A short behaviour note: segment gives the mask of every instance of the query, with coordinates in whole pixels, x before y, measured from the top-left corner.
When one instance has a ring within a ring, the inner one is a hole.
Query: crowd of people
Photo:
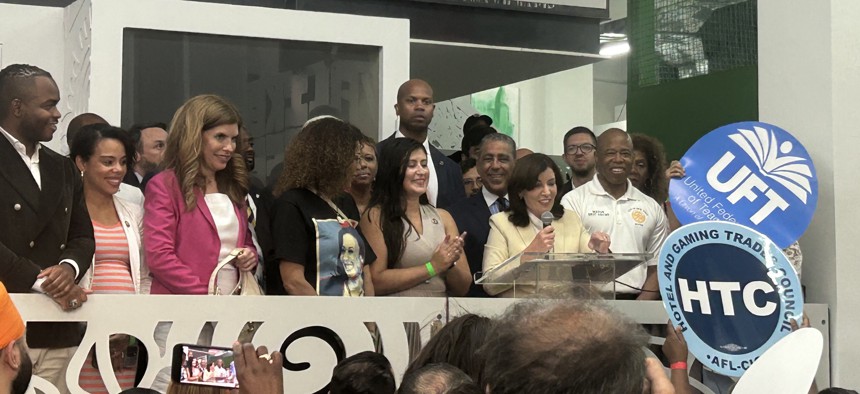
[[[310,119],[286,147],[281,173],[270,188],[249,175],[255,164],[253,140],[236,106],[216,94],[191,97],[178,108],[169,124],[148,121],[123,130],[95,114],[82,114],[71,120],[67,134],[70,156],[65,158],[41,144],[53,137],[61,116],[57,106],[61,95],[50,73],[35,66],[13,64],[0,72],[0,224],[21,230],[0,232],[0,281],[12,292],[44,292],[64,310],[81,309],[90,294],[143,294],[232,295],[248,290],[243,278],[252,274],[265,294],[314,296],[509,297],[535,292],[527,286],[514,293],[509,285],[476,285],[472,275],[492,269],[526,252],[643,253],[653,257],[616,280],[617,299],[657,299],[656,258],[669,232],[679,226],[667,201],[668,178],[684,176],[677,162],[668,165],[660,143],[650,137],[612,128],[597,136],[586,127],[573,127],[563,138],[563,158],[571,172],[569,179],[549,156],[518,147],[512,138],[495,130],[486,114],[467,117],[461,151],[447,157],[429,142],[429,126],[435,109],[432,86],[417,78],[400,85],[395,105],[400,127],[378,144],[346,120],[327,115]],[[439,376],[492,388],[492,392],[561,392],[556,389],[584,384],[574,369],[604,366],[600,373],[588,376],[604,383],[592,392],[626,392],[648,380],[659,393],[658,377],[638,349],[644,344],[631,324],[599,304],[527,304],[512,311],[491,328],[485,318],[468,317],[444,329],[482,330],[465,338],[437,335],[422,349],[416,326],[410,340],[416,362],[408,374],[427,374],[403,380],[406,387],[430,384]],[[26,331],[33,371],[66,392],[65,366],[83,335],[78,324],[31,323]],[[206,379],[206,364],[195,358],[187,365],[186,379]],[[586,343],[578,330],[590,325],[588,339],[604,338],[607,344]],[[532,335],[543,324],[558,327],[541,339]],[[88,382],[91,392],[106,392],[100,381]],[[165,340],[169,327],[158,326],[155,339]],[[471,349],[484,355],[480,364],[470,358]],[[117,337],[118,351],[134,340]],[[583,316],[555,323],[557,316]],[[518,360],[524,348],[536,353]],[[542,371],[528,372],[538,359]],[[449,349],[433,349],[432,344],[441,342]],[[375,363],[370,355],[356,362]],[[436,363],[454,364],[456,372]],[[529,316],[547,320],[538,325]]]

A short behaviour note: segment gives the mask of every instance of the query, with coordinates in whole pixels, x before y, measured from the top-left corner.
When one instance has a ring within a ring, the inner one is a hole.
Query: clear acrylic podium
[[[489,293],[497,293],[507,297],[524,298],[528,297],[541,298],[560,298],[615,299],[616,279],[639,265],[644,265],[650,254],[621,253],[607,254],[585,253],[521,253],[510,258],[492,269],[476,275],[475,284],[484,285]]]

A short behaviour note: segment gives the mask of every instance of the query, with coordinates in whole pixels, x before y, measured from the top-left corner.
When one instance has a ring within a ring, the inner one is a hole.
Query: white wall
[[[791,0],[787,1],[762,1],[758,2],[759,112],[760,120],[778,125],[794,134],[808,149],[815,164],[819,181],[819,199],[814,221],[800,241],[804,256],[804,282],[807,287],[808,302],[827,303],[831,308],[832,385],[855,389],[860,386],[860,375],[855,372],[860,364],[860,314],[860,287],[855,282],[860,276],[860,264],[856,261],[860,253],[860,213],[854,201],[860,193],[860,184],[856,180],[856,172],[860,165],[860,156],[856,152],[860,139],[856,131],[860,118],[857,107],[860,102],[860,26],[856,22],[860,17],[860,3],[848,1]]]
[[[62,100],[64,89],[64,49],[63,8],[17,5],[0,3],[0,69],[10,64],[23,63],[37,66],[51,73],[58,85],[61,94],[60,111],[63,115],[62,121],[55,136],[54,140],[47,144],[51,149],[60,150],[59,137],[65,134],[58,130],[64,130],[68,121],[74,116]]]
[[[623,121],[627,119],[626,103],[627,99],[627,66],[628,56],[624,55],[598,62],[593,65],[594,79],[594,117],[595,129],[599,125]]]
[[[594,98],[593,65],[588,65],[509,85],[519,89],[520,101],[520,122],[518,147],[528,148],[536,152],[561,156],[563,148],[563,136],[570,129],[576,126],[594,127],[593,102]]]

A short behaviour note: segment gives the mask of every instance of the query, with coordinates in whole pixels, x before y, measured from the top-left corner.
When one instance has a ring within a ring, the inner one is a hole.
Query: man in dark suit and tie
[[[152,176],[157,170],[163,158],[164,151],[166,146],[167,132],[167,125],[161,122],[153,122],[149,123],[135,124],[129,128],[129,134],[132,138],[136,149],[135,162],[134,166],[129,168],[123,181],[123,183],[136,187],[143,191],[146,179]]]
[[[478,174],[482,179],[483,187],[482,191],[466,199],[459,201],[448,209],[453,217],[460,231],[467,231],[467,236],[464,245],[464,251],[473,274],[483,271],[483,261],[484,249],[490,230],[489,217],[494,214],[508,209],[507,182],[515,162],[516,145],[512,138],[504,134],[495,132],[487,135],[481,141],[477,163]],[[473,282],[467,295],[471,297],[489,297],[482,286],[478,286]]]
[[[415,140],[423,144],[429,155],[428,166],[430,173],[427,196],[431,204],[439,208],[445,208],[466,197],[462,182],[462,175],[459,165],[446,156],[428,141],[428,126],[432,120],[435,107],[432,89],[428,83],[419,79],[412,79],[402,84],[398,91],[395,107],[396,112],[400,119],[399,128],[393,135],[377,144],[377,152],[382,152],[384,147],[395,138],[405,137]]]
[[[83,196],[81,176],[70,160],[40,144],[51,139],[60,117],[57,107],[60,97],[57,86],[49,73],[34,66],[14,64],[0,70],[0,176],[0,245],[0,279],[11,292],[23,293],[33,291],[44,293],[66,310],[76,309],[86,301],[86,296],[76,282],[90,267],[95,246],[92,226]],[[51,382],[62,392],[68,392],[65,382],[65,372],[70,358],[80,341],[82,333],[78,323],[30,323],[27,330],[27,340],[34,366],[33,373]]]

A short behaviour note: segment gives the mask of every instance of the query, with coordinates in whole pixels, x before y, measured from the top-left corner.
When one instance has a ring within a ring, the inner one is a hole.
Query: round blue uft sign
[[[670,199],[674,212],[682,224],[711,220],[726,221],[747,225],[766,235],[781,248],[787,247],[802,235],[810,223],[817,204],[818,188],[815,168],[807,151],[790,133],[776,126],[760,122],[741,122],[723,126],[712,131],[701,138],[687,151],[680,161],[686,172],[686,177],[670,181]]]
[[[659,282],[665,308],[673,324],[682,328],[691,353],[706,366],[719,373],[731,376],[740,376],[769,347],[791,332],[790,319],[798,320],[802,317],[803,299],[800,283],[795,271],[778,246],[760,233],[747,227],[733,223],[708,221],[686,225],[672,233],[665,242],[660,253],[658,266]]]

